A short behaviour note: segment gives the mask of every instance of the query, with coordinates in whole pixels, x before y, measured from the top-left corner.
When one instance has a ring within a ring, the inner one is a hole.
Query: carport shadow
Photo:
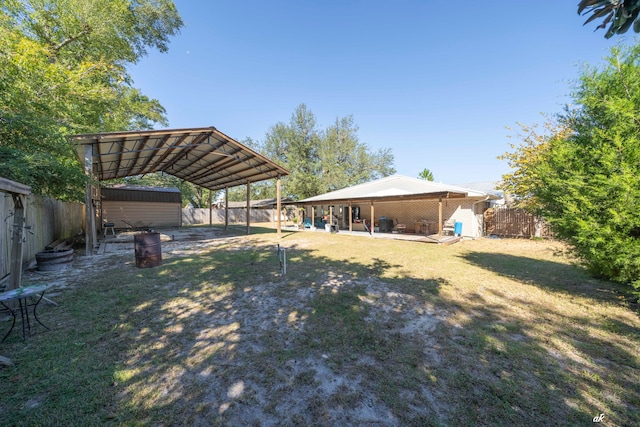
[[[547,290],[591,298],[601,301],[614,302],[619,303],[621,297],[629,302],[635,299],[629,287],[619,284],[595,279],[589,276],[588,272],[581,266],[506,254],[483,252],[469,252],[460,256],[472,264],[505,277],[512,278],[520,282],[533,285]]]

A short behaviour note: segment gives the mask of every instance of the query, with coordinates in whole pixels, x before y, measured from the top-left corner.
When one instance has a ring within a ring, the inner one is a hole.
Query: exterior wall
[[[434,234],[438,232],[439,201],[430,199],[428,200],[381,202],[374,202],[375,224],[382,216],[394,220],[394,224],[401,223],[406,225],[406,232],[415,233],[417,223],[424,221],[430,225],[429,233]],[[477,199],[464,198],[466,199],[442,199],[442,216],[443,222],[450,220],[462,223],[462,236],[467,237],[478,237],[482,235],[482,213],[485,205],[482,201],[473,206]],[[344,205],[334,205],[334,213],[338,218],[340,227],[348,230],[348,204]],[[370,220],[371,212],[370,203],[353,203],[352,208],[360,207],[360,218]],[[315,217],[321,217],[323,212],[329,210],[329,205],[316,205],[315,210]],[[310,218],[311,212],[311,207],[306,207],[305,216]],[[341,207],[343,214],[339,213]]]
[[[118,229],[126,229],[130,227],[125,221],[135,227],[177,227],[181,226],[182,211],[181,205],[176,203],[142,202],[102,201],[102,222],[113,222]]]

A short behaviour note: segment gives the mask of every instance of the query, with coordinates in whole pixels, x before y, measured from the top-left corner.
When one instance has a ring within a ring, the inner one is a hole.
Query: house
[[[456,225],[461,236],[473,238],[481,237],[483,228],[483,213],[492,200],[498,200],[500,196],[480,191],[398,175],[394,175],[298,201],[297,205],[305,207],[305,217],[313,218],[313,224],[317,224],[319,220],[334,217],[339,229],[354,231],[369,229],[373,222],[373,231],[384,232],[401,232],[428,235],[441,235]]]

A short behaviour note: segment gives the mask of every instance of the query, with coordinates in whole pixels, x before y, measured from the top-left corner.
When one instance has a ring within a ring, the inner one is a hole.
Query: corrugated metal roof
[[[105,201],[134,201],[151,202],[182,203],[182,198],[180,190],[174,187],[158,187],[136,186],[121,184],[113,186],[101,188],[101,199]]]
[[[358,200],[385,199],[406,199],[446,197],[497,198],[495,196],[482,192],[455,186],[414,178],[407,177],[402,175],[393,175],[384,178],[316,196],[302,200],[298,203]]]
[[[85,148],[90,147],[92,173],[101,181],[161,171],[213,191],[245,184],[284,176],[290,174],[287,170],[212,127],[207,128],[152,130],[75,135],[68,137],[77,146],[81,161],[85,163]]]

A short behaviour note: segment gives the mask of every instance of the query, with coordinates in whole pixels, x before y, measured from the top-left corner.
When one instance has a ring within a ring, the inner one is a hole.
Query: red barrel
[[[134,235],[135,256],[136,262],[136,267],[141,268],[148,268],[162,265],[162,257],[161,248],[160,233],[155,232],[151,233],[142,233]]]

